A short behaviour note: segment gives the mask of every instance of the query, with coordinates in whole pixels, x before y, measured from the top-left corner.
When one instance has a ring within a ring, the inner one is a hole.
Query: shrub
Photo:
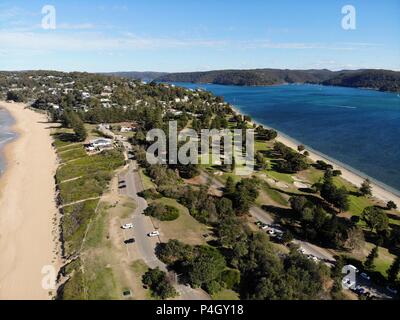
[[[171,206],[165,205],[158,203],[154,203],[149,206],[144,212],[145,215],[154,217],[161,221],[171,221],[176,220],[179,216],[179,210],[176,208]]]
[[[219,282],[218,282],[214,280],[204,286],[206,287],[205,288],[208,293],[212,295],[217,293],[221,291],[222,289],[222,287]]]
[[[138,194],[142,197],[146,199],[154,200],[162,198],[162,196],[161,194],[156,191],[158,190],[151,188],[153,189],[148,189],[143,191],[140,193]]]
[[[143,284],[148,285],[150,288],[154,296],[163,300],[177,296],[177,293],[173,286],[168,281],[166,273],[162,271],[157,267],[156,269],[151,269],[143,275],[142,280]]]
[[[239,283],[240,283],[240,271],[235,269],[227,269],[221,273],[221,282],[223,282],[226,288],[229,289],[234,290]]]

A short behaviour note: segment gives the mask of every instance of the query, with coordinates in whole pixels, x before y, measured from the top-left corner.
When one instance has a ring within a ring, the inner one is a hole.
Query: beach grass
[[[63,216],[61,220],[62,228],[63,232],[64,244],[65,255],[69,256],[76,252],[80,249],[90,218],[94,216],[99,200],[90,200],[78,204],[66,207],[63,210]]]
[[[58,153],[59,158],[60,158],[63,163],[80,158],[82,158],[86,156],[86,152],[85,151],[81,145],[79,145],[79,146],[75,148],[71,148]]]
[[[150,177],[146,175],[143,169],[139,169],[139,173],[142,181],[144,190],[153,189],[155,189],[156,188],[154,183],[152,182]]]
[[[58,155],[61,160],[61,164],[56,173],[56,180],[58,184],[60,202],[63,207],[62,228],[63,232],[65,256],[68,256],[79,250],[89,221],[93,218],[100,198],[107,189],[115,170],[125,164],[124,158],[121,150],[113,150],[107,151],[91,156],[87,154],[80,143],[74,143],[69,129],[57,129],[53,136]],[[94,226],[100,228],[100,224]],[[93,239],[94,244],[97,241]]]

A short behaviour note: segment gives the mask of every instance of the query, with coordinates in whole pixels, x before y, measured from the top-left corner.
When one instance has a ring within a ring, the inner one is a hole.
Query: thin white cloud
[[[57,30],[53,31],[34,30],[30,31],[18,31],[0,30],[0,42],[3,48],[11,49],[51,51],[73,51],[84,52],[101,50],[105,51],[118,50],[135,50],[158,49],[188,48],[197,47],[201,48],[226,49],[239,49],[243,50],[256,49],[276,49],[299,50],[324,49],[325,50],[351,50],[366,49],[377,46],[376,44],[360,43],[312,43],[290,42],[273,42],[266,40],[256,40],[244,41],[224,40],[169,38],[143,37],[130,33],[126,33],[114,36],[107,36],[99,32],[93,31],[95,28],[94,24],[86,23],[84,24],[62,24],[58,26]]]
[[[74,24],[67,23],[57,24],[57,28],[63,30],[88,30],[95,29],[95,25],[90,23]]]
[[[147,38],[139,37],[129,33],[114,37],[109,37],[96,32],[82,32],[76,33],[53,31],[31,32],[11,32],[0,29],[0,43],[6,48],[31,50],[32,49],[58,51],[78,51],[115,50],[135,50],[167,48],[204,47],[218,47],[227,45],[224,41],[185,39],[186,40],[167,38]]]
[[[292,49],[301,50],[314,49],[337,50],[346,50],[350,51],[359,49],[364,48],[374,47],[378,46],[377,44],[357,43],[313,43],[291,42],[272,42],[268,40],[256,40],[254,41],[249,41],[244,43],[243,48],[252,49],[260,48],[273,49]]]

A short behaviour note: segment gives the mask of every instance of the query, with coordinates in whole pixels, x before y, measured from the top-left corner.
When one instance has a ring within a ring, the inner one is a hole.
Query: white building
[[[111,139],[101,138],[100,138],[90,141],[90,146],[96,149],[112,148],[113,146],[113,140]]]

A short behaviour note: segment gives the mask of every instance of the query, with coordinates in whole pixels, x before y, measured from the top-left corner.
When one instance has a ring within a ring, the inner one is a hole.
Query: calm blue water
[[[177,85],[193,88],[203,88],[217,95],[224,96],[226,101],[234,105],[244,113],[249,115],[258,122],[275,129],[314,149],[371,177],[395,189],[399,195],[400,185],[400,97],[396,94],[349,88],[312,85],[289,85],[266,87],[246,87],[215,85],[200,85],[184,83],[177,83]]]
[[[2,151],[6,143],[10,142],[11,140],[15,138],[16,134],[12,132],[11,131],[10,129],[14,122],[14,120],[9,113],[5,110],[0,108],[0,177],[5,167],[5,163]]]

